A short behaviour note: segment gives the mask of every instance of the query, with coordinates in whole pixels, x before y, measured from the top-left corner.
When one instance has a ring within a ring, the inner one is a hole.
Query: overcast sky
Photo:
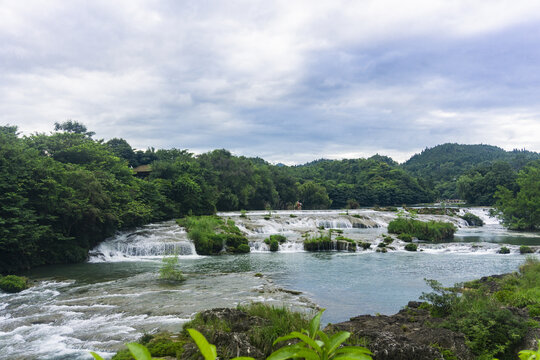
[[[186,148],[197,153],[223,147],[238,155],[259,156],[271,162],[301,163],[319,158],[351,158],[385,154],[401,162],[424,148],[447,142],[492,144],[506,149],[523,148],[540,152],[540,1],[470,1],[335,0],[237,1],[109,1],[46,1],[0,1],[0,125],[17,125],[24,134],[52,131],[54,123],[72,119],[82,122],[100,138],[124,137],[134,148]]]

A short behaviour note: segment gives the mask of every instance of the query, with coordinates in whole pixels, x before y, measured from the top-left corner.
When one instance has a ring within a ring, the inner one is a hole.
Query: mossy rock
[[[247,244],[240,244],[236,250],[236,253],[249,253],[250,251],[250,246]]]
[[[500,254],[508,254],[510,253],[510,249],[504,246],[502,247],[498,250],[499,255]]]
[[[413,237],[409,234],[406,233],[402,233],[397,236],[397,238],[405,242],[412,242]]]
[[[279,242],[276,240],[274,239],[270,241],[270,250],[271,252],[275,252],[279,250]]]
[[[11,293],[15,293],[19,292],[28,288],[28,280],[26,277],[22,277],[14,275],[8,275],[0,278],[0,289],[6,292]]]
[[[534,251],[528,246],[520,246],[520,250],[519,248],[520,254],[527,254],[534,253]]]
[[[406,251],[410,251],[412,252],[417,251],[417,245],[413,243],[409,243],[407,244],[406,244],[404,248]]]

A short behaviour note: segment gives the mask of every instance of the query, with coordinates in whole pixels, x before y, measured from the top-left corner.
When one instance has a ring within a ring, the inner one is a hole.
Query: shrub
[[[405,245],[404,249],[407,251],[417,251],[417,245],[413,243],[409,243]]]
[[[236,250],[237,253],[249,253],[250,251],[250,246],[247,244],[240,244]]]
[[[498,251],[499,254],[508,254],[510,253],[510,249],[505,246],[501,247]]]
[[[411,235],[406,233],[402,233],[397,236],[397,238],[405,242],[412,242],[412,237]]]
[[[185,227],[188,233],[188,237],[192,240],[195,246],[197,254],[206,255],[219,254],[223,249],[225,245],[230,252],[244,252],[238,250],[242,244],[248,245],[247,239],[233,221],[229,219],[226,221],[216,216],[189,216],[176,221],[180,226]],[[242,247],[244,251],[246,247]]]
[[[369,249],[371,247],[371,243],[366,242],[362,242],[358,244],[365,250]]]
[[[471,213],[467,212],[462,216],[459,217],[463,219],[468,223],[469,226],[483,226],[484,224],[483,220],[479,217]]]
[[[519,247],[520,254],[529,254],[534,252],[530,247],[526,246],[520,246],[520,249]]]
[[[277,240],[273,239],[270,242],[270,251],[275,252],[279,250],[279,242]]]
[[[3,291],[11,293],[15,293],[19,292],[28,288],[28,280],[26,277],[22,277],[14,275],[8,275],[0,278],[0,287]]]
[[[304,241],[304,250],[309,251],[326,251],[333,250],[333,243],[329,235],[318,234],[320,235],[317,237],[310,238],[312,237],[310,237]]]
[[[271,241],[274,240],[278,241],[280,243],[284,243],[288,240],[287,239],[284,235],[278,234],[273,234],[275,235],[270,235],[270,237],[269,237]]]
[[[162,260],[163,264],[159,271],[160,279],[171,281],[175,281],[177,282],[185,280],[185,279],[182,273],[178,268],[178,255],[168,257],[164,257]]]
[[[437,221],[433,221],[425,222],[413,219],[402,218],[398,218],[391,221],[388,226],[388,232],[398,234],[408,234],[422,240],[437,241],[449,239],[453,238],[456,228],[453,224],[447,222]]]

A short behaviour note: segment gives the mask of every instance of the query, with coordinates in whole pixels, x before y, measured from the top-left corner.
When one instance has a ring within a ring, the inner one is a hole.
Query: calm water
[[[336,212],[305,212],[292,219],[286,212],[279,213],[270,220],[263,220],[264,213],[252,214],[246,220],[233,213],[225,215],[233,218],[249,235],[253,253],[244,255],[201,257],[195,254],[184,232],[172,223],[155,224],[133,232],[121,234],[105,243],[95,251],[90,263],[66,266],[54,266],[35,269],[26,275],[36,281],[36,286],[19,294],[0,294],[0,358],[34,359],[58,359],[89,358],[87,351],[94,350],[109,358],[125,342],[136,340],[142,333],[163,330],[178,331],[193,314],[204,309],[262,301],[278,305],[285,304],[296,309],[311,309],[316,305],[327,309],[324,322],[338,322],[360,314],[392,314],[428,289],[423,279],[436,279],[447,285],[488,275],[515,271],[525,258],[517,252],[520,244],[540,245],[540,235],[508,232],[482,210],[474,210],[485,217],[488,224],[482,228],[469,228],[452,218],[460,228],[453,243],[419,244],[420,252],[410,253],[402,250],[404,243],[394,242],[395,251],[383,254],[372,251],[349,253],[342,252],[308,253],[301,251],[301,234],[321,226],[341,228],[346,236],[376,244],[392,215],[366,211],[359,214],[382,227],[367,229],[353,228],[354,219],[349,219]],[[162,254],[172,249],[180,250],[180,265],[187,278],[184,283],[176,285],[160,282],[157,275]],[[267,252],[262,239],[275,232],[286,234],[292,240],[275,253]],[[502,243],[507,245],[513,253],[507,255],[496,254]],[[299,296],[281,290],[293,289],[303,292]],[[256,273],[264,274],[263,278],[255,277]]]

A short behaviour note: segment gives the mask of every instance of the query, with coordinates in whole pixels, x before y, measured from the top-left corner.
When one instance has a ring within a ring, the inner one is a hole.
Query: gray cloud
[[[431,1],[398,2],[388,1],[349,2],[345,1],[273,2],[233,1],[224,2],[168,1],[153,3],[134,1],[102,2],[4,2],[0,9],[0,72],[0,123],[16,124],[25,133],[51,130],[54,122],[72,118],[83,122],[101,138],[123,137],[136,148],[157,147],[189,148],[196,153],[224,147],[238,154],[261,157],[274,162],[299,163],[322,157],[337,158],[387,154],[401,161],[423,148],[445,142],[488,143],[508,148],[524,148],[540,151],[540,106],[537,101],[540,88],[540,5],[534,1],[494,1],[486,3]]]

